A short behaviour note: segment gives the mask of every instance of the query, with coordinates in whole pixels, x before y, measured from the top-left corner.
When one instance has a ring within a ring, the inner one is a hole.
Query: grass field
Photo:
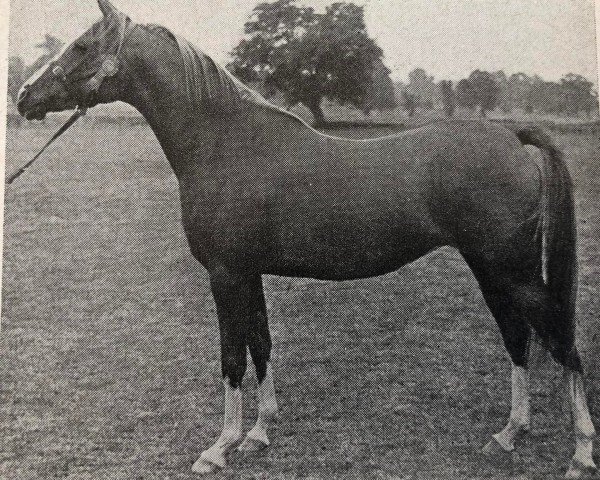
[[[2,332],[0,339],[0,479],[7,480],[60,478],[77,479],[192,479],[191,464],[220,432],[223,410],[217,321],[205,271],[190,256],[181,226],[176,181],[148,127],[107,125],[93,131],[82,125],[76,126],[6,193],[4,249]],[[229,467],[214,478],[243,479],[547,478],[564,472],[573,450],[573,436],[559,368],[545,360],[534,367],[532,433],[520,442],[516,454],[490,459],[479,450],[506,421],[510,403],[510,365],[497,329],[466,266],[456,252],[444,248],[388,276],[364,281],[337,283],[270,277],[264,279],[274,341],[274,368],[281,413],[269,450],[255,456],[232,455]],[[600,341],[598,334],[600,259],[600,138],[595,134],[555,134],[558,143],[564,148],[576,183],[580,245],[579,343],[587,370],[589,397],[596,425],[600,427]],[[25,128],[8,130],[7,172],[26,161],[51,134],[51,129]],[[245,383],[245,426],[249,429],[255,420],[254,377],[250,368]],[[377,135],[373,129],[336,134]]]

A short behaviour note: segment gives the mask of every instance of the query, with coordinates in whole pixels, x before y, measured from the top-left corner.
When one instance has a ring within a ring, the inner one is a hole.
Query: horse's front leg
[[[204,474],[213,472],[226,465],[226,455],[238,445],[242,438],[242,402],[241,383],[246,370],[247,362],[246,358],[247,336],[248,328],[255,314],[255,300],[256,295],[254,282],[250,278],[222,270],[211,272],[211,287],[216,306],[220,329],[222,370],[225,388],[225,404],[224,423],[222,432],[216,443],[207,450],[203,452],[192,468],[193,472]]]
[[[267,314],[262,284],[262,280],[259,275],[254,281],[254,287],[252,291],[255,295],[253,300],[255,313],[249,326],[247,341],[251,356],[255,365],[258,382],[257,396],[258,400],[258,418],[256,424],[248,433],[244,441],[239,447],[240,451],[249,452],[262,450],[271,444],[267,434],[268,428],[277,420],[278,410],[274,386],[273,375],[270,359],[272,344],[269,330]]]

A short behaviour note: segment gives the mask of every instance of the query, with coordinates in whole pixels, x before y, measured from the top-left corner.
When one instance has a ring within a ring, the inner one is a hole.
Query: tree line
[[[506,74],[502,71],[490,72],[475,70],[468,77],[455,83],[449,80],[437,81],[422,68],[411,70],[407,82],[392,82],[389,69],[384,65],[383,52],[374,39],[368,35],[363,8],[350,2],[336,2],[327,7],[324,13],[318,13],[312,8],[299,5],[297,0],[277,0],[258,4],[245,24],[245,36],[231,53],[233,59],[227,67],[242,80],[258,89],[267,97],[279,96],[286,107],[302,104],[310,110],[317,124],[326,122],[321,102],[325,99],[353,106],[368,114],[373,110],[391,109],[401,105],[411,117],[418,109],[445,111],[445,115],[452,116],[458,107],[479,112],[482,116],[498,107],[505,112],[515,111],[576,115],[585,112],[588,116],[598,111],[598,97],[592,82],[580,75],[569,73],[557,82],[549,82],[536,75],[530,76],[524,73]],[[63,44],[57,37],[46,35],[44,42],[38,45],[43,54],[31,65],[27,66],[21,57],[10,57],[8,94],[15,103],[19,89],[25,80],[59,51]]]
[[[277,0],[258,4],[245,26],[245,37],[232,52],[233,60],[228,67],[243,80],[258,85],[267,97],[281,92],[288,107],[301,103],[311,111],[317,123],[324,122],[322,100],[326,98],[342,104],[350,104],[368,113],[372,110],[391,109],[401,104],[411,117],[417,109],[441,109],[449,116],[453,116],[457,107],[476,110],[483,116],[499,107],[505,112],[515,111],[576,115],[582,112],[591,113],[598,110],[598,96],[592,82],[580,75],[569,73],[558,82],[547,82],[540,77],[519,73],[508,76],[503,71],[489,72],[477,70],[455,84],[450,79],[437,82],[420,67],[410,72],[408,83],[392,83],[390,71],[383,63],[383,52],[367,33],[363,8],[349,2],[335,2],[320,14],[309,7],[299,6],[297,0]]]
[[[530,76],[522,72],[509,75],[502,71],[492,72],[475,70],[466,78],[454,83],[448,80],[437,82],[422,69],[418,68],[409,73],[409,83],[398,82],[396,86],[397,94],[410,116],[417,107],[427,110],[435,109],[443,109],[448,116],[452,116],[457,106],[478,112],[484,117],[487,112],[499,109],[505,113],[516,111],[531,113],[578,115],[584,113],[589,117],[594,112],[598,113],[598,95],[592,82],[580,75],[571,73],[564,75],[558,82],[546,81],[537,75]]]

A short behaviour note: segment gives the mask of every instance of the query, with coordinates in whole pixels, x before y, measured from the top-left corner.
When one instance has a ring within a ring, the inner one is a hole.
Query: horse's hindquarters
[[[445,154],[436,165],[432,189],[431,214],[440,228],[451,234],[455,245],[463,253],[489,258],[512,260],[518,265],[523,255],[528,256],[535,249],[534,240],[540,200],[540,182],[539,171],[532,159],[513,133],[497,126],[475,125],[469,129],[452,132],[456,143],[445,149]]]

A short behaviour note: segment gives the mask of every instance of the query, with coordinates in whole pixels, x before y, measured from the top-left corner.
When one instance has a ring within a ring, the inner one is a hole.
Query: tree
[[[538,77],[532,86],[531,100],[535,110],[545,113],[556,114],[562,114],[565,110],[565,98],[560,84],[556,82],[547,82]]]
[[[456,89],[457,104],[461,106],[467,108],[471,110],[477,106],[477,99],[476,92],[472,86],[470,81],[466,79],[463,79],[458,82]]]
[[[362,111],[367,115],[373,110],[383,110],[395,108],[397,105],[395,97],[394,85],[389,75],[392,72],[385,66],[381,60],[377,60],[374,65],[371,84],[367,90],[362,106]]]
[[[593,91],[589,102],[586,106],[585,110],[588,117],[588,118],[592,118],[593,114],[597,116],[600,112],[600,107],[598,93],[599,92]]]
[[[472,109],[479,105],[481,115],[485,117],[487,111],[492,110],[497,106],[500,98],[500,88],[496,79],[496,75],[485,71],[475,70],[468,78],[460,81],[457,86],[457,96],[459,104],[465,107]]]
[[[433,76],[429,76],[425,70],[421,68],[416,68],[409,73],[409,82],[406,88],[408,93],[415,97],[419,105],[429,109],[433,108],[433,99],[435,91],[435,84]]]
[[[452,117],[454,113],[456,106],[456,95],[454,91],[452,81],[446,80],[442,80],[440,83],[441,97],[444,111],[448,117]]]
[[[509,113],[512,109],[509,100],[510,91],[508,78],[504,71],[501,70],[494,72],[493,71],[492,75],[497,85],[498,89],[498,98],[496,104],[496,106],[500,107],[504,113]]]
[[[523,110],[526,113],[532,113],[533,111],[532,93],[533,87],[536,81],[535,77],[530,77],[524,73],[520,72],[511,75],[507,81],[507,92],[505,98],[507,106],[504,108],[508,111],[511,111],[516,108]]]
[[[485,117],[487,111],[492,110],[497,106],[499,99],[500,89],[494,75],[488,72],[476,70],[469,75],[469,82],[475,92],[476,103],[480,108],[481,115]]]
[[[582,76],[577,74],[569,73],[559,80],[564,100],[565,110],[572,115],[577,115],[580,111],[585,111],[589,113],[594,103],[595,98],[593,90],[593,83]]]
[[[403,104],[408,113],[409,117],[411,117],[414,115],[416,108],[418,104],[418,98],[413,94],[407,91],[403,91],[402,96],[403,94]]]
[[[270,3],[262,3],[255,7],[251,18],[245,25],[246,36],[232,52],[234,59],[229,68],[246,81],[260,81],[284,93],[288,104],[302,103],[311,111],[317,123],[324,123],[324,115],[321,106],[322,99],[327,98],[359,107],[363,105],[373,85],[373,70],[382,57],[382,51],[368,35],[366,31],[363,8],[350,3],[339,2],[327,7],[325,13],[319,14],[309,7],[296,6],[296,0],[278,0]]]

